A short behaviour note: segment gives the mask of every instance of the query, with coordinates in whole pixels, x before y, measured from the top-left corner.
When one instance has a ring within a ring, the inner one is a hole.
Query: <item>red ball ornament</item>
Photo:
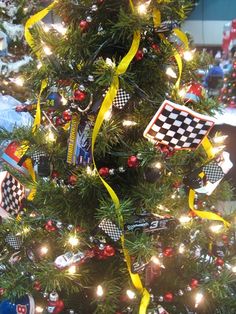
[[[41,288],[41,283],[39,281],[35,281],[33,285],[34,290],[39,291],[40,291],[42,287]]]
[[[86,97],[86,93],[80,90],[76,90],[75,92],[74,90],[74,100],[76,101],[80,101],[78,102],[84,101]]]
[[[133,156],[135,155],[131,156],[130,156],[127,161],[127,163],[128,167],[133,168],[137,168],[139,166],[139,162],[137,156]]]
[[[174,298],[174,297],[173,293],[169,292],[167,292],[166,294],[165,292],[164,299],[166,302],[172,302]]]
[[[154,42],[151,46],[151,48],[157,52],[160,52],[160,47],[155,43]]]
[[[191,288],[197,288],[199,284],[199,281],[198,280],[193,278],[194,279],[192,279],[190,284]]]
[[[135,59],[138,61],[142,60],[144,56],[144,52],[142,50],[138,50],[135,56]]]
[[[50,219],[45,225],[44,227],[46,228],[44,229],[50,232],[52,232],[56,230],[56,227],[54,226],[52,221]]]
[[[197,82],[192,82],[187,86],[186,93],[183,99],[186,103],[191,102],[195,103],[199,102],[201,98],[205,95],[205,91],[202,85]]]
[[[224,264],[224,260],[222,258],[218,257],[217,257],[215,261],[215,264],[218,266],[223,266]]]
[[[110,257],[115,255],[115,249],[110,245],[106,245],[104,249],[104,256]]]
[[[107,177],[109,174],[109,168],[107,167],[103,167],[99,169],[99,175],[102,177]]]
[[[58,178],[59,176],[59,172],[55,170],[53,170],[51,174],[52,179]]]
[[[64,111],[62,114],[62,116],[63,120],[67,122],[71,121],[72,117],[71,113],[68,111]]]
[[[172,257],[174,252],[173,253],[173,248],[169,247],[166,247],[163,251],[163,255],[166,257]]]
[[[82,20],[79,24],[79,26],[82,32],[83,31],[84,32],[85,30],[86,32],[89,27],[89,23],[85,20]]]
[[[75,175],[70,175],[68,179],[68,183],[71,185],[75,185],[77,181],[77,176]]]

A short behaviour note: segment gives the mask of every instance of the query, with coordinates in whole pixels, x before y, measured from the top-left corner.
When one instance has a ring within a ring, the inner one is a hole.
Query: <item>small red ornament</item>
[[[52,221],[50,219],[45,225],[45,230],[50,231],[48,232],[52,232],[56,230],[56,227],[54,226]]]
[[[193,278],[194,279],[192,279],[190,284],[191,288],[197,288],[199,284],[199,281],[198,280]]]
[[[40,291],[42,287],[41,288],[41,283],[39,281],[35,281],[33,285],[34,290],[39,291]]]
[[[99,169],[99,175],[102,177],[107,177],[109,174],[109,168],[107,167],[103,167]]]
[[[172,257],[174,252],[173,253],[173,248],[169,247],[166,247],[163,251],[163,255],[166,257]]]
[[[62,312],[65,306],[63,301],[59,299],[59,297],[57,293],[56,292],[52,292],[51,294],[50,292],[47,308],[48,313],[50,313],[57,314]]]
[[[215,264],[218,266],[223,266],[224,264],[224,260],[222,258],[218,257],[217,257],[215,261]]]
[[[55,170],[53,170],[51,174],[51,176],[54,180],[54,178],[58,178],[59,176],[59,172]]]
[[[127,163],[128,167],[133,168],[137,168],[139,166],[139,162],[137,156],[133,156],[135,155],[131,156],[130,156],[127,161]]]
[[[85,100],[86,96],[86,93],[80,90],[76,90],[75,92],[74,90],[74,100],[77,101],[81,102],[81,101]]]
[[[173,293],[169,292],[167,292],[166,294],[165,292],[164,299],[166,302],[172,302],[174,298],[174,297]]]
[[[83,31],[84,32],[85,31],[89,28],[89,24],[86,20],[82,20],[79,24],[79,26],[82,32]]]
[[[229,104],[229,107],[235,107],[235,101],[231,100]]]
[[[197,82],[191,82],[187,87],[185,96],[184,96],[183,100],[188,103],[188,102],[192,102],[195,103],[199,102],[201,98],[205,95],[205,91],[202,85]]]
[[[154,42],[151,46],[153,50],[157,51],[155,52],[160,52],[160,47],[155,43]]]
[[[72,116],[70,112],[69,111],[65,111],[62,113],[62,117],[64,121],[69,122],[72,118]]]
[[[225,233],[223,236],[222,234],[222,240],[226,243],[228,243],[228,237]]]
[[[75,185],[77,181],[77,176],[75,175],[70,175],[68,179],[68,183],[72,185]]]
[[[55,126],[57,127],[63,125],[63,122],[61,118],[60,117],[56,117],[55,122]]]
[[[233,72],[232,75],[233,79],[234,78],[236,77],[236,72]]]
[[[139,49],[136,54],[135,57],[136,60],[138,61],[142,60],[144,56],[144,52],[140,49]]]
[[[110,245],[106,245],[104,249],[104,256],[110,257],[115,255],[115,249]]]

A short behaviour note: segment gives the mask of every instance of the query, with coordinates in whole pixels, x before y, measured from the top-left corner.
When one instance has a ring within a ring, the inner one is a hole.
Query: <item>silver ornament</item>
[[[81,91],[85,91],[85,86],[82,84],[79,85],[79,90]]]
[[[94,4],[95,5],[92,5],[91,9],[94,13],[95,12],[98,10],[98,6]]]
[[[109,175],[114,175],[115,173],[115,169],[109,169]]]
[[[75,313],[74,310],[70,309],[69,312],[69,314],[74,314]]]
[[[31,275],[30,278],[32,281],[35,281],[36,276],[35,275]]]
[[[72,226],[71,224],[67,226],[68,231],[69,230],[72,230],[73,228],[73,224]]]
[[[92,17],[91,16],[87,16],[86,19],[87,22],[90,23],[92,22]]]
[[[179,297],[180,296],[183,296],[184,293],[183,290],[180,289],[178,292]]]
[[[56,221],[56,227],[60,229],[62,228],[62,222],[58,221],[57,223]]]
[[[125,168],[121,166],[121,167],[118,168],[118,169],[120,173],[124,173],[125,172]]]
[[[163,302],[164,299],[163,296],[159,296],[158,299],[159,302]]]

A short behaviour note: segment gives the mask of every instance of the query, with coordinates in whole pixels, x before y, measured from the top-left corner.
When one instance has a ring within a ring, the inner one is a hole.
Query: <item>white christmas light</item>
[[[179,222],[182,224],[186,224],[190,222],[191,221],[191,217],[190,217],[186,215],[181,215],[183,216],[179,217]]]
[[[26,234],[30,232],[30,228],[28,227],[24,227],[22,231],[23,234]]]
[[[129,299],[134,299],[136,297],[135,293],[131,290],[127,290],[126,293]]]
[[[40,69],[42,67],[42,63],[40,62],[38,62],[37,67],[37,69]]]
[[[217,155],[219,153],[224,150],[225,146],[226,145],[220,145],[222,146],[214,147],[212,149],[212,153],[213,155]]]
[[[236,273],[236,264],[234,267],[233,265],[231,269],[233,273]]]
[[[35,310],[37,314],[38,313],[43,313],[44,309],[44,308],[40,306],[36,306]]]
[[[24,79],[22,77],[18,77],[14,79],[14,82],[17,86],[21,86],[21,88],[24,84]]]
[[[109,121],[111,119],[112,115],[112,110],[111,109],[107,111],[104,115],[104,120]]]
[[[47,46],[43,46],[44,53],[49,56],[50,55],[52,55],[52,53],[51,49]]]
[[[67,30],[68,29],[61,24],[59,23],[57,24],[53,24],[52,27],[61,34],[64,35],[66,34]]]
[[[170,67],[169,66],[166,70],[166,74],[171,77],[173,78],[177,78],[177,76],[173,69]]]
[[[220,233],[222,231],[223,225],[219,224],[217,225],[212,225],[210,226],[210,230],[215,233]]]
[[[98,285],[96,291],[96,293],[98,297],[102,297],[104,295],[104,291],[101,285]]]
[[[203,297],[204,297],[202,293],[198,292],[195,297],[195,307],[196,309],[201,301],[202,303]]]
[[[194,50],[192,51],[188,50],[184,52],[183,56],[185,60],[185,61],[189,62],[189,61],[193,60]]]
[[[145,15],[147,12],[148,7],[151,1],[147,1],[146,3],[142,3],[137,6],[137,10],[138,14],[143,15]]]
[[[77,246],[79,243],[79,239],[75,236],[71,236],[68,241],[71,246]]]
[[[65,106],[67,104],[67,100],[63,95],[61,98],[62,105]]]
[[[76,273],[76,266],[75,265],[71,265],[68,269],[69,274],[71,274],[71,275]]]
[[[50,30],[50,27],[46,24],[43,25],[43,29],[47,34]]]
[[[42,246],[40,250],[40,251],[42,255],[46,255],[48,252],[48,247],[46,246]]]
[[[213,139],[214,143],[219,144],[223,143],[228,136],[229,135],[225,135],[221,136],[215,136]]]
[[[162,168],[162,163],[160,162],[156,162],[154,165],[155,168],[160,169]]]
[[[129,120],[123,120],[123,124],[122,122],[123,126],[128,127],[137,125],[137,122]]]
[[[88,166],[86,168],[86,173],[90,176],[95,176],[96,172],[96,170],[91,168],[92,167]]]
[[[154,256],[153,257],[152,255],[151,260],[155,265],[160,265],[161,263],[158,257]]]
[[[185,96],[186,92],[185,88],[181,88],[183,89],[180,89],[178,93],[181,98],[183,98]]]
[[[51,129],[49,129],[45,137],[46,141],[52,143],[56,141],[56,137],[54,133]]]
[[[185,245],[182,243],[181,243],[178,250],[180,254],[183,254],[185,251]]]

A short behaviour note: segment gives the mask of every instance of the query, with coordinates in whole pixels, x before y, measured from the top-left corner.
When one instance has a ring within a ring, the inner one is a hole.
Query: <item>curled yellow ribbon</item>
[[[44,90],[47,86],[47,79],[44,79],[41,83],[41,88],[39,93],[38,98],[37,104],[35,117],[32,129],[32,132],[35,133],[35,132],[40,125],[41,121],[41,108],[40,104],[41,96]]]

